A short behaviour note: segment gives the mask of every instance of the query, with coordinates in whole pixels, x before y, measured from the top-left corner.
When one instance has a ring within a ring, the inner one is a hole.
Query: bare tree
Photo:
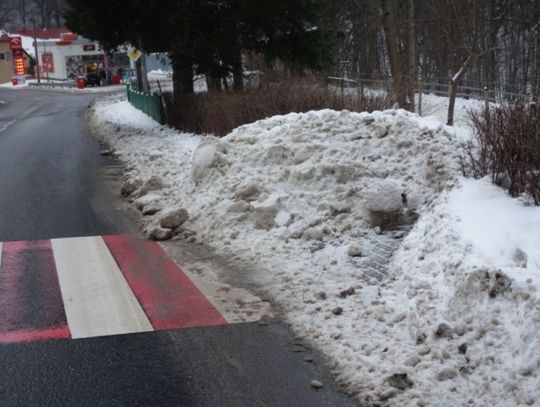
[[[453,126],[454,118],[454,113],[455,101],[457,93],[457,88],[461,80],[470,66],[480,58],[486,54],[488,54],[495,50],[490,48],[481,52],[477,54],[468,56],[460,68],[457,72],[452,78],[450,82],[449,95],[449,105],[448,110],[447,125]]]
[[[392,79],[393,89],[398,105],[409,110],[414,111],[414,92],[416,59],[415,54],[414,17],[414,0],[406,0],[406,14],[407,18],[405,35],[407,39],[406,44],[398,40],[404,36],[398,35],[399,30],[396,19],[395,4],[397,3],[389,0],[381,0],[381,4],[382,24],[386,40],[386,47],[392,74]]]
[[[13,0],[12,5],[12,7],[19,21],[18,22],[22,27],[26,27],[27,25],[29,14],[29,7],[28,0]]]

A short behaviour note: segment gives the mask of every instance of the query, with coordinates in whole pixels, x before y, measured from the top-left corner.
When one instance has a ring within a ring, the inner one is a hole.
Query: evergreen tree
[[[67,0],[69,7],[66,17],[66,24],[71,30],[98,41],[107,48],[114,48],[124,43],[141,44],[146,52],[167,52],[172,61],[174,96],[193,92],[193,71],[205,74],[216,83],[230,74],[234,74],[236,86],[241,87],[242,70],[241,53],[243,49],[264,53],[270,62],[278,58],[293,67],[310,67],[319,68],[329,61],[330,49],[330,36],[319,24],[324,0],[272,0],[256,2],[245,0],[136,0],[130,2],[95,0]]]

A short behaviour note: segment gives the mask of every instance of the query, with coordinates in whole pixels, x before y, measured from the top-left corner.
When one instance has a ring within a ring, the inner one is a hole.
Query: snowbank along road
[[[417,406],[428,405],[515,406],[540,404],[540,389],[537,378],[540,373],[538,329],[540,257],[538,236],[540,213],[521,200],[512,199],[485,180],[463,179],[459,164],[459,143],[471,137],[465,121],[467,108],[483,107],[481,102],[457,100],[455,129],[442,124],[445,99],[425,94],[425,110],[434,115],[426,118],[398,110],[360,114],[327,110],[273,117],[242,126],[223,138],[180,133],[153,122],[121,98],[104,99],[90,108],[90,120],[96,131],[126,165],[125,194],[141,212],[146,234],[210,244],[217,255],[234,260],[242,272],[231,277],[254,285],[279,308],[296,334],[326,354],[337,380],[351,394],[368,405]],[[162,212],[183,209],[189,216],[178,231],[162,227]]]

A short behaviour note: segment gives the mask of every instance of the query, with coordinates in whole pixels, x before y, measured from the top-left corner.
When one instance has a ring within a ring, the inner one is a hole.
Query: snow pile
[[[358,312],[354,328],[359,332],[369,332],[372,341],[359,340],[347,356],[357,364],[340,363],[339,368],[348,371],[350,381],[355,381],[359,369],[363,374],[361,393],[367,401],[385,400],[388,405],[459,405],[492,406],[536,405],[540,400],[540,389],[537,378],[540,371],[540,341],[537,335],[540,325],[538,314],[540,301],[536,294],[540,275],[540,209],[525,208],[485,180],[480,181],[462,180],[462,185],[446,194],[421,216],[416,226],[403,242],[390,267],[393,281],[381,288],[373,302]]]
[[[306,338],[326,354],[340,384],[368,405],[532,405],[540,402],[540,386],[536,383],[540,365],[539,314],[540,304],[535,290],[540,286],[540,209],[523,207],[486,181],[460,180],[455,133],[432,118],[424,119],[403,111],[364,113],[338,112],[329,110],[273,117],[238,128],[225,138],[201,137],[176,132],[153,122],[124,102],[114,98],[96,105],[90,117],[128,167],[132,199],[153,201],[145,222],[153,225],[168,208],[185,208],[190,215],[179,234],[211,245],[245,269],[245,280],[256,283],[281,309],[298,336]]]
[[[246,231],[253,233],[263,228],[269,233],[255,233],[266,237],[270,234],[280,241],[289,239],[322,240],[338,244],[348,243],[350,232],[341,230],[346,224],[355,229],[365,229],[374,212],[415,212],[420,205],[430,200],[450,182],[456,170],[456,155],[454,147],[443,126],[433,129],[425,127],[415,116],[403,111],[376,112],[372,114],[324,111],[278,116],[240,127],[223,139],[207,138],[195,152],[193,158],[194,200],[201,199],[205,217],[210,216],[198,230],[204,238],[227,238],[216,234],[216,229]],[[237,214],[241,207],[242,216]]]
[[[133,131],[139,134],[145,134],[145,131],[159,130],[161,125],[141,111],[134,108],[125,98],[114,97],[108,100],[116,102],[96,106],[95,114],[97,119],[101,121],[106,125],[115,126],[114,134],[125,134],[125,130]],[[173,131],[169,131],[169,134],[177,133]],[[113,142],[117,141],[115,138]]]

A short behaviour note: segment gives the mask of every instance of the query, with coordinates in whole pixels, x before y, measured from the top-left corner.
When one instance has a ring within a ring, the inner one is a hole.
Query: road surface
[[[328,371],[318,356],[295,344],[289,332],[277,321],[236,324],[222,324],[150,331],[163,308],[157,308],[157,315],[141,296],[151,291],[139,280],[131,285],[135,307],[141,305],[142,328],[131,334],[112,334],[119,331],[100,331],[99,318],[92,321],[94,331],[78,327],[76,300],[67,295],[71,270],[60,260],[62,251],[69,253],[69,246],[56,243],[80,240],[63,238],[136,234],[135,226],[115,205],[116,199],[106,188],[100,174],[113,162],[99,154],[99,146],[85,134],[84,110],[94,96],[22,89],[18,90],[0,90],[0,168],[0,242],[5,242],[0,270],[0,347],[0,398],[2,406],[342,406],[356,405],[348,397],[336,391]],[[75,267],[82,278],[90,278],[97,265],[92,261],[82,262],[86,253],[83,248],[77,258],[83,268]],[[99,316],[122,325],[123,314]],[[312,379],[320,380],[325,386],[317,391],[309,385]],[[94,295],[107,301],[108,297],[94,287]]]

